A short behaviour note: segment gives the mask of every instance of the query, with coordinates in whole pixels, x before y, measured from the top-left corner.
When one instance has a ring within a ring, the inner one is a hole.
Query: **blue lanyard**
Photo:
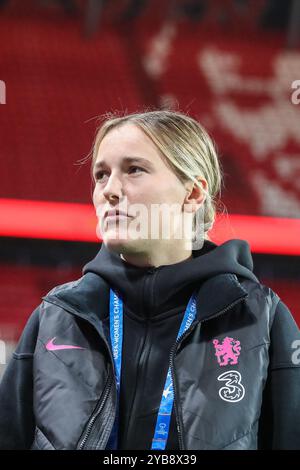
[[[119,404],[122,360],[123,326],[123,302],[111,288],[110,291],[110,336],[113,356],[115,367],[118,400],[117,405],[117,413],[116,418],[112,432],[108,442],[107,449],[117,449],[118,441],[117,435],[118,433],[119,411]],[[169,429],[174,398],[173,382],[170,369],[169,367],[166,379],[159,409],[154,434],[152,441],[151,450],[157,449],[163,451],[166,447],[169,433]],[[177,340],[180,338],[193,322],[196,316],[196,301],[194,293],[189,301],[177,336]]]
[[[113,428],[107,444],[106,449],[112,450],[116,450],[118,445],[119,411],[119,404],[121,375],[122,357],[123,329],[123,302],[111,288],[110,290],[110,336],[112,348],[112,353],[115,367],[115,371],[117,390],[117,405],[116,416]]]

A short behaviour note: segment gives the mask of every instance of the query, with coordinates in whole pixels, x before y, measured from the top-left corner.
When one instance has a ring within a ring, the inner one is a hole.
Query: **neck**
[[[123,260],[129,263],[138,267],[158,267],[164,265],[169,265],[181,262],[193,258],[192,254],[192,250],[186,250],[181,251],[173,248],[174,249],[169,251],[159,250],[155,251],[151,253],[121,253],[120,256]]]

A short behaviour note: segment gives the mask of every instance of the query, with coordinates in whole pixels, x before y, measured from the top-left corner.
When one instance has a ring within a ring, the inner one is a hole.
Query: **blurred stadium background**
[[[242,232],[226,218],[227,238],[243,238],[248,240],[253,252],[254,270],[261,281],[275,290],[290,309],[300,326],[300,103],[292,84],[300,78],[300,2],[296,0],[79,0],[0,0],[0,77],[2,88],[0,104],[0,340],[5,342],[7,361],[31,312],[51,287],[81,277],[82,266],[94,256],[100,247],[95,234],[95,221],[91,206],[91,186],[89,165],[79,163],[90,152],[99,114],[116,110],[131,112],[147,107],[178,109],[189,113],[203,123],[216,141],[225,174],[225,184],[222,199],[229,213],[246,223]],[[215,233],[215,241],[223,241],[226,236]]]

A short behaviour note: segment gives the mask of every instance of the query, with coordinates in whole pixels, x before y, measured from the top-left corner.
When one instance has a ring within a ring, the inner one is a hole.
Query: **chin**
[[[124,239],[117,239],[109,237],[103,236],[102,240],[106,247],[112,251],[113,251],[120,254],[127,244],[127,241]]]
[[[145,244],[143,240],[134,240],[126,238],[118,238],[118,239],[104,235],[103,238],[103,242],[109,250],[113,251],[119,254],[129,254],[133,255],[145,251]]]

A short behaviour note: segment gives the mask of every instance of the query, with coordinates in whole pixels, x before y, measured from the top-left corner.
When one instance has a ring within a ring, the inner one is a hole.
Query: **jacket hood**
[[[192,258],[178,263],[156,267],[137,267],[124,260],[116,253],[108,249],[104,243],[95,258],[84,266],[83,275],[90,272],[100,276],[122,297],[127,307],[133,312],[139,311],[139,315],[154,316],[186,307],[187,302],[193,291],[210,278],[223,274],[231,274],[259,282],[253,272],[253,262],[248,241],[237,239],[233,239],[219,245],[205,239],[202,249],[192,251]]]

